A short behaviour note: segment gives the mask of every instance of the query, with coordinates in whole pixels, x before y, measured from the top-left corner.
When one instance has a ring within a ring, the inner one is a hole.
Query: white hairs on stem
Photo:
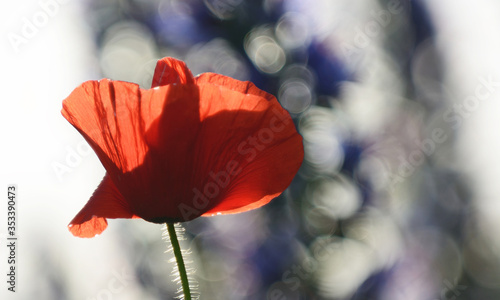
[[[176,298],[182,300],[184,299],[184,295],[182,287],[181,279],[176,259],[173,253],[173,249],[170,238],[168,230],[166,223],[162,228],[162,239],[166,241],[168,244],[167,250],[164,252],[173,256],[168,260],[169,263],[173,263],[173,270],[171,274],[172,280],[174,282],[179,286],[176,294],[177,294]],[[199,299],[199,285],[197,281],[194,277],[195,271],[196,271],[194,267],[192,267],[193,261],[189,259],[189,258],[192,253],[191,249],[181,249],[181,252],[184,262],[188,280],[191,293],[192,299]],[[174,226],[177,237],[179,243],[186,240],[185,234],[185,228],[179,223],[175,223]]]

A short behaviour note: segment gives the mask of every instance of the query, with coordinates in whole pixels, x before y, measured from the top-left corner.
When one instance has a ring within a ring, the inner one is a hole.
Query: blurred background
[[[500,184],[496,183],[500,175],[500,55],[500,2],[492,0],[465,1],[385,0],[374,1],[332,0],[305,1],[295,0],[164,0],[30,0],[2,3],[0,53],[2,99],[0,125],[1,150],[0,187],[6,191],[8,183],[18,185],[18,274],[16,294],[7,291],[6,198],[0,201],[0,299],[171,299],[177,295],[161,226],[138,220],[110,220],[108,230],[94,239],[75,239],[65,226],[84,205],[104,175],[104,169],[84,140],[60,114],[62,100],[83,81],[104,78],[134,82],[147,89],[150,85],[156,60],[167,55],[184,60],[194,74],[214,72],[255,83],[258,87],[276,96],[283,107],[289,111],[304,139],[305,160],[293,183],[282,195],[263,208],[239,215],[201,218],[187,223],[183,248],[191,248],[190,260],[202,299],[260,299],[283,300],[316,299],[350,299],[391,300],[500,299]]]

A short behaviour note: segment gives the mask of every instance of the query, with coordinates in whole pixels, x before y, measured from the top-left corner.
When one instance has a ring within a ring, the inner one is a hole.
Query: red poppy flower
[[[243,212],[260,207],[276,197],[286,189],[295,175],[303,160],[302,138],[297,132],[290,117],[273,96],[259,89],[250,82],[243,82],[222,75],[207,73],[194,77],[183,62],[170,58],[164,58],[157,63],[151,89],[142,89],[136,84],[106,79],[86,82],[74,90],[63,102],[62,114],[84,137],[96,153],[106,170],[106,175],[88,202],[70,223],[69,229],[77,237],[92,237],[102,232],[107,226],[106,218],[139,218],[156,223],[188,221],[200,216]]]

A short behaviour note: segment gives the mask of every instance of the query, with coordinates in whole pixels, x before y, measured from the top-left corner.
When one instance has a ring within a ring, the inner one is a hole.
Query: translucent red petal
[[[159,86],[176,83],[181,84],[190,84],[194,82],[193,76],[190,71],[187,67],[184,62],[168,57],[159,60],[155,68],[155,71],[152,82],[152,88]]]
[[[79,237],[93,237],[99,234],[106,229],[107,225],[106,218],[131,218],[135,217],[131,212],[129,206],[108,175],[106,174],[102,181],[90,199],[84,207],[69,224],[69,229],[72,234]]]
[[[235,213],[257,208],[267,203],[287,188],[301,164],[303,157],[302,139],[296,130],[291,118],[273,96],[259,89],[250,82],[244,82],[220,75],[207,73],[194,78],[183,62],[168,57],[158,62],[153,81],[154,89],[144,90],[131,83],[106,80],[85,82],[63,102],[63,115],[84,136],[96,153],[107,171],[107,175],[87,204],[71,223],[71,232],[78,236],[90,237],[103,231],[107,225],[106,218],[125,218],[140,217],[154,223],[185,221],[204,215]]]

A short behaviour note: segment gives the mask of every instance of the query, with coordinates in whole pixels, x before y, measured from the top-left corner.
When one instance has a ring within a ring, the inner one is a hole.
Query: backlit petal
[[[179,84],[189,84],[194,83],[194,80],[192,74],[185,64],[185,63],[179,60],[167,57],[162,59],[158,60],[152,82],[152,88],[159,86],[176,83]]]
[[[144,159],[143,165],[126,174],[126,181],[138,182],[143,181],[142,188],[135,188],[129,192],[134,211],[143,218],[149,221],[159,223],[181,221],[181,216],[177,206],[184,201],[191,191],[193,174],[197,171],[193,165],[197,159],[195,151],[196,141],[200,134],[200,122],[198,98],[198,88],[193,85],[171,86],[160,117],[149,127],[146,133],[146,141],[149,150]]]
[[[262,97],[260,92],[244,94],[240,91],[249,90],[243,87],[229,89],[224,86],[208,83],[199,85],[200,101],[200,132],[195,135],[194,146],[187,147],[182,151],[195,158],[191,176],[186,175],[179,185],[184,186],[179,207],[183,222],[197,217],[199,213],[206,215],[217,213],[232,213],[244,211],[262,206],[281,193],[290,183],[302,162],[303,156],[302,138],[297,132],[289,115],[272,96]],[[168,131],[172,124],[164,124],[164,130]],[[239,87],[247,85],[244,81]],[[192,140],[188,135],[185,139]],[[178,160],[171,163],[182,162]],[[177,193],[175,188],[172,193]],[[182,168],[181,164],[176,168]]]
[[[256,87],[252,82],[248,81],[240,81],[227,76],[222,75],[213,73],[203,73],[195,78],[196,84],[211,84],[224,87],[224,88],[239,92],[243,94],[250,94],[262,97],[270,101],[276,98],[274,96]]]
[[[148,148],[146,141],[146,132],[161,115],[166,101],[172,101],[172,97],[168,96],[170,89],[177,88],[169,86],[146,90],[140,89],[138,85],[131,83],[104,79],[99,81],[87,81],[77,88],[64,100],[62,114],[87,140],[96,152],[107,171],[116,176],[134,169],[142,164]]]
[[[102,181],[88,202],[69,224],[69,229],[73,235],[80,237],[93,237],[106,229],[107,225],[106,218],[133,218],[134,216],[131,212],[126,202],[121,194],[113,183],[109,176],[106,174]]]
[[[221,163],[212,165],[210,174],[224,173],[229,175],[229,182],[225,188],[215,176],[208,176],[211,180],[205,182],[203,190],[208,199],[210,192],[209,186],[215,183],[220,187],[220,196],[213,199],[214,203],[204,215],[235,213],[257,208],[267,203],[288,187],[300,166],[303,159],[303,151],[302,138],[296,131],[292,120],[287,112],[282,108],[274,97],[270,95],[263,97],[263,91],[256,91],[250,94],[239,94],[244,89],[235,89],[233,84],[229,92],[219,85],[220,95],[212,95],[213,98],[219,99],[219,106],[215,105],[209,101],[201,101],[201,116],[207,116],[203,123],[203,130],[202,136],[213,144],[218,146],[211,149],[209,145],[204,145],[197,148],[203,150],[200,156],[206,156],[206,161],[214,160],[214,152],[218,154],[217,159]],[[209,95],[206,85],[200,85],[202,98]],[[227,128],[224,133],[220,128]]]
[[[113,182],[129,204],[133,213],[148,220],[152,215],[157,216],[159,207],[163,209],[161,215],[168,220],[175,219],[178,215],[175,205],[179,201],[170,199],[180,193],[171,191],[181,188],[178,183],[189,184],[185,181],[187,169],[191,172],[189,164],[193,159],[185,149],[191,147],[192,140],[197,134],[199,119],[198,98],[197,87],[193,85],[169,85],[143,91],[133,83],[104,80],[98,81],[89,81],[77,88],[63,103],[62,115],[85,137],[100,159]],[[165,149],[166,156],[159,156],[159,149]],[[170,191],[164,188],[171,187]],[[164,126],[169,130],[163,130]]]
[[[84,137],[96,153],[108,173],[90,200],[70,224],[70,231],[76,236],[91,237],[102,232],[107,226],[106,218],[140,218],[157,223],[187,221],[203,215],[237,213],[260,207],[279,195],[288,187],[302,162],[303,156],[302,138],[297,132],[290,116],[279,104],[275,97],[259,89],[250,82],[243,82],[218,74],[206,73],[194,78],[184,63],[173,58],[165,58],[157,62],[151,90],[144,90],[132,83],[106,80],[86,82],[72,92],[63,103],[63,115]]]

